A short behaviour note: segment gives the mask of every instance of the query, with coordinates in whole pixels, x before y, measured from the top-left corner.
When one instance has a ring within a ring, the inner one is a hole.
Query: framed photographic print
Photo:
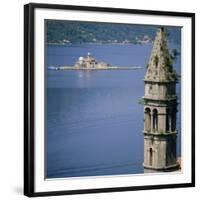
[[[195,60],[195,13],[168,12],[97,7],[73,6],[69,5],[29,4],[24,6],[24,194],[28,196],[39,196],[121,191],[183,187],[190,187],[195,185],[195,118],[194,86]]]

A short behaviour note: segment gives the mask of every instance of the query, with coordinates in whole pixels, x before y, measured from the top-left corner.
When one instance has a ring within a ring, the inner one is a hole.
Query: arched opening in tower
[[[153,162],[153,149],[151,147],[149,150],[149,165],[152,166]]]
[[[145,131],[150,132],[151,130],[151,112],[150,108],[146,108],[145,111]]]
[[[153,131],[157,131],[158,129],[158,113],[157,109],[153,109]]]
[[[176,131],[176,108],[174,108],[172,112],[171,122],[172,126],[172,128],[171,126],[172,132]]]
[[[169,109],[167,109],[166,112],[166,132],[169,132]]]

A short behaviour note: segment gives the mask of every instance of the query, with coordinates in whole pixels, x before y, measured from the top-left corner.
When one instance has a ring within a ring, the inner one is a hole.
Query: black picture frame
[[[195,187],[195,13],[175,12],[158,11],[127,9],[117,8],[95,7],[79,6],[67,5],[45,4],[39,4],[31,3],[24,6],[24,195],[31,197],[41,196],[64,195],[80,194],[89,193],[112,192],[157,189],[168,188]],[[34,167],[35,163],[34,159],[35,157],[35,142],[34,138],[35,132],[35,83],[35,55],[34,50],[35,41],[34,28],[35,18],[34,11],[39,8],[46,9],[68,10],[87,11],[99,12],[131,14],[159,16],[171,16],[184,17],[191,18],[192,25],[191,26],[192,42],[191,40],[192,48],[191,54],[192,78],[191,88],[192,94],[192,103],[191,107],[192,115],[192,122],[191,137],[192,145],[191,153],[192,151],[191,168],[192,169],[191,176],[191,183],[184,183],[161,185],[151,185],[135,186],[127,187],[105,188],[102,184],[102,188],[94,189],[67,190],[65,191],[55,191],[35,192],[35,171]]]

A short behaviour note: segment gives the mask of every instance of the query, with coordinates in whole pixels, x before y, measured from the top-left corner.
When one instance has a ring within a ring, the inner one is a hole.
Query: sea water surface
[[[138,102],[144,94],[144,83],[143,81],[148,61],[153,44],[137,45],[116,45],[109,44],[105,45],[83,44],[81,45],[62,46],[56,45],[48,45],[46,51],[46,66],[73,65],[80,56],[85,56],[89,51],[98,60],[117,66],[134,66],[138,65],[143,67],[142,69],[132,70],[96,70],[92,71],[72,70],[61,71],[46,70],[46,173],[46,178],[53,178],[75,177],[88,176],[132,174],[144,173],[143,165],[143,106]],[[177,119],[178,138],[177,151],[178,156],[181,156],[180,129],[180,99],[179,100]],[[175,63],[176,69],[180,75],[180,56]],[[180,52],[180,46],[174,44],[170,44],[170,48],[177,48]],[[177,84],[177,93],[180,98],[180,84]]]

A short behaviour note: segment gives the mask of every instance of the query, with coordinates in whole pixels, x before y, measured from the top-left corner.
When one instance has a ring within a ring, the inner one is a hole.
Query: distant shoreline
[[[153,42],[140,42],[126,43],[120,42],[122,43],[118,42],[120,43],[100,43],[102,42],[96,43],[91,42],[79,43],[53,43],[49,42],[51,43],[45,43],[46,45],[59,46],[66,46],[81,45],[146,45],[153,44]],[[173,41],[169,41],[169,43],[173,43],[178,45],[180,44],[176,42],[174,43]]]
[[[138,66],[126,66],[128,67],[124,66],[125,67],[119,66],[113,66],[105,67],[89,68],[78,67],[70,66],[63,66],[57,67],[51,66],[53,67],[48,68],[48,70],[83,70],[87,71],[96,70],[132,70],[141,69],[144,67]]]
[[[59,46],[66,46],[81,45],[145,45],[152,44],[152,42],[142,43],[137,42],[139,43],[93,43],[87,42],[89,43],[46,43],[46,45]]]

